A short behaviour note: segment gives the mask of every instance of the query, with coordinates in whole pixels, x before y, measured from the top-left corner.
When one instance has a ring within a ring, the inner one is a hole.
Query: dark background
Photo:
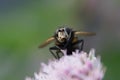
[[[119,80],[120,78],[120,68],[119,70],[120,64],[120,46],[119,48],[120,42],[120,1],[118,0],[38,0],[40,1],[34,0],[0,0],[0,80],[24,80],[26,76],[33,76],[34,72],[39,72],[40,63],[43,62],[47,63],[49,59],[53,58],[48,49],[48,48],[54,44],[52,44],[48,46],[43,49],[38,49],[38,45],[51,36],[52,36],[59,25],[67,24],[75,30],[79,30],[92,32],[96,32],[97,35],[93,37],[81,37],[79,38],[84,38],[85,42],[84,51],[89,52],[90,48],[95,48],[96,52],[96,54],[101,56],[101,59],[103,63],[107,68],[107,69],[104,80]]]

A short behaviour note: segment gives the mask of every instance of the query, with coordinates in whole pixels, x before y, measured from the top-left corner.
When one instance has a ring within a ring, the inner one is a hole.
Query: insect
[[[55,41],[55,46],[49,48],[50,51],[55,58],[58,59],[60,58],[60,53],[64,54],[60,51],[63,50],[67,50],[67,55],[71,55],[74,50],[75,52],[75,49],[79,49],[79,51],[82,51],[83,50],[84,40],[82,39],[78,39],[78,36],[92,36],[96,34],[92,32],[75,31],[73,29],[66,27],[62,27],[58,29],[57,29],[54,35],[48,39],[42,44],[38,47],[41,48],[42,48],[46,46],[52,42]]]

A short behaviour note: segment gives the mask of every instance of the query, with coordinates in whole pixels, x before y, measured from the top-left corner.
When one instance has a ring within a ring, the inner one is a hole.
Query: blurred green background
[[[48,48],[54,44],[52,44],[42,49],[38,49],[39,44],[54,34],[55,30],[57,29],[59,25],[67,24],[75,30],[81,30],[85,31],[96,32],[97,35],[94,37],[82,37],[86,40],[85,41],[84,51],[89,52],[90,48],[95,48],[98,55],[101,55],[102,61],[107,68],[107,69],[104,80],[119,80],[120,78],[120,68],[119,70],[120,64],[120,51],[119,47],[120,43],[120,9],[119,11],[120,5],[120,1],[118,0],[37,0],[4,0],[0,0],[0,80],[24,80],[26,76],[30,76],[32,77],[34,72],[38,72],[39,71],[40,63],[43,62],[47,63],[50,58],[53,58],[48,49]]]

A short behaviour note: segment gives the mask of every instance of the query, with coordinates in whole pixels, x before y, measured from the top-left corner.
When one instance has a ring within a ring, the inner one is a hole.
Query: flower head
[[[105,69],[102,64],[100,60],[100,57],[95,57],[95,52],[93,48],[89,53],[76,51],[77,52],[73,52],[73,54],[69,56],[68,55],[64,55],[63,57],[58,60],[54,60],[49,62],[48,65],[47,65],[43,63],[41,64],[42,66],[39,73],[35,73],[34,75],[36,76],[33,78],[26,78],[26,80],[102,80],[104,76],[105,70]],[[65,54],[65,51],[64,52]]]

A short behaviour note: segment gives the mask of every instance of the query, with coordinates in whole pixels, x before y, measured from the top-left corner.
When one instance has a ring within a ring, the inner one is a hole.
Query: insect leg
[[[84,40],[79,40],[79,43],[81,43],[81,47],[80,49],[82,52],[84,44]]]
[[[73,44],[73,45],[80,44],[81,42],[81,47],[80,48],[78,47],[75,49],[80,49],[81,52],[83,50],[84,40],[82,39],[80,40],[79,40],[74,43]]]
[[[60,50],[57,50],[56,53],[59,60],[60,56],[60,54],[59,56]]]
[[[60,51],[62,50],[58,48],[58,50],[56,50],[57,58],[60,59],[62,55],[63,56],[64,55],[62,51]],[[61,52],[61,56],[60,54]]]
[[[60,57],[58,53],[59,47],[58,49],[55,45],[54,47],[50,47],[49,50],[53,56],[57,59],[61,58]],[[56,56],[55,53],[54,54],[53,50],[56,50],[56,54],[57,54]]]

